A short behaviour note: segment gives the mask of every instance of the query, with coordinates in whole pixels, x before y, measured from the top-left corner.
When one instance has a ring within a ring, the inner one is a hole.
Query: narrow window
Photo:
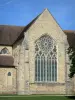
[[[12,77],[11,72],[8,72],[7,75],[7,84],[8,86],[12,86]]]
[[[11,76],[11,72],[8,72],[8,76]]]

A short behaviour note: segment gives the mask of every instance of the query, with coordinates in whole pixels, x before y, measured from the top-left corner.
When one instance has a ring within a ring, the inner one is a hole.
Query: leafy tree
[[[75,47],[69,47],[68,51],[69,57],[69,58],[71,61],[70,68],[70,72],[69,77],[72,78],[74,76],[75,72]]]

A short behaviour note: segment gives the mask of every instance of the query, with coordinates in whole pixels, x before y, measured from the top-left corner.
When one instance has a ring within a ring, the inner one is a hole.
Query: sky
[[[75,0],[0,0],[0,25],[12,25],[21,26],[25,26],[33,19],[38,15],[46,8],[48,8],[48,9],[56,20],[61,27],[62,29],[67,30],[75,30]]]

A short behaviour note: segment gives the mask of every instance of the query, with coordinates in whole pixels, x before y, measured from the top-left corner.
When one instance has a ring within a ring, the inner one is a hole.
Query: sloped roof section
[[[21,26],[14,26],[4,25],[0,25],[0,45],[12,45],[16,40],[24,28],[24,25],[23,27]]]
[[[75,30],[63,30],[66,35],[67,35],[67,39],[70,47],[75,47]]]
[[[25,27],[24,28],[21,33],[18,37],[14,43],[15,43],[19,40],[24,37],[24,32],[26,32],[37,19],[40,15],[40,14],[36,17]]]
[[[2,57],[0,54],[0,68],[2,66],[13,67],[14,65],[14,58],[11,56],[2,55]]]
[[[10,45],[10,46],[14,44],[19,40],[24,37],[24,32],[26,32],[29,28],[35,21],[39,16],[40,14],[35,18],[26,26],[16,26],[4,25],[0,25],[0,45]]]

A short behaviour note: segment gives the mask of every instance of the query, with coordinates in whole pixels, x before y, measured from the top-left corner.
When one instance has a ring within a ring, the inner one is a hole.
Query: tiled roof
[[[0,25],[0,45],[11,45],[15,42],[13,41],[17,41],[16,40],[20,34],[21,32],[24,28],[25,27],[19,26],[14,26],[4,25]]]
[[[0,67],[6,66],[9,67],[13,67],[14,65],[14,58],[12,56],[0,55]]]
[[[70,46],[71,47],[75,47],[75,30],[63,30],[66,35],[67,35],[67,39]]]

